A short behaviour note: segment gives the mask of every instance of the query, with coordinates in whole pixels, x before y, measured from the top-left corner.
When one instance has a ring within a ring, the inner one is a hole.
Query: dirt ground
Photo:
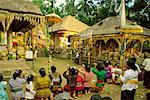
[[[49,72],[49,68],[53,65],[57,67],[57,71],[62,75],[65,70],[67,70],[67,67],[70,66],[75,66],[76,68],[80,68],[80,65],[75,64],[73,60],[64,59],[52,58],[49,65],[48,64],[48,58],[44,57],[41,57],[37,59],[36,60],[34,64],[33,63],[32,61],[27,61],[25,62],[28,66],[32,68],[33,66],[34,65],[35,65],[34,70],[36,74],[36,75],[40,75],[38,73],[39,69],[43,67],[44,68],[47,70],[47,75]],[[110,84],[106,84],[104,89],[104,93],[103,94],[99,94],[103,97],[108,96],[112,98],[112,100],[120,100],[121,87],[120,85]],[[146,100],[146,93],[148,93],[149,92],[150,94],[150,90],[145,89],[142,85],[142,82],[139,82],[139,87],[136,92],[136,95],[135,100]],[[82,95],[82,96],[77,98],[76,100],[90,100],[90,97],[95,93],[93,93],[86,95]],[[63,82],[62,85],[64,86],[66,83],[66,79],[62,77]],[[96,80],[96,76],[94,76],[94,80]],[[9,92],[8,92],[9,94],[11,93]]]
[[[57,71],[61,73],[61,76],[66,69],[67,71],[67,67],[70,66],[75,66],[76,68],[80,68],[80,65],[75,64],[73,60],[64,59],[52,58],[51,61],[50,65],[48,67],[48,58],[44,57],[42,57],[38,58],[35,62],[35,68],[34,68],[36,73],[38,73],[38,70],[42,67],[46,68],[48,73],[48,68],[53,65],[57,67]],[[114,100],[120,100],[121,86],[119,85],[110,84],[106,84],[104,89],[104,93],[100,95],[103,97],[108,96],[112,98]],[[139,88],[137,90],[135,100],[146,100],[146,93],[150,92],[150,90],[145,89],[142,85],[142,82],[139,83]],[[93,94],[89,94],[91,95],[84,95],[80,97],[77,98],[77,100],[89,100],[90,98]],[[28,62],[30,61],[26,62],[28,66],[29,64],[30,68],[32,66],[32,62]],[[66,79],[63,78],[63,82],[62,85],[65,85],[66,83]],[[96,80],[96,76],[94,76],[95,78]]]

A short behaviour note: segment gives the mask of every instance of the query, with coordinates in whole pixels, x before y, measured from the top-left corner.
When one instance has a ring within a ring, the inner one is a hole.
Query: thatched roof
[[[89,26],[78,20],[74,17],[69,15],[69,16],[64,17],[62,20],[62,22],[57,23],[52,26],[49,28],[49,32],[53,32],[65,30],[68,31],[80,32],[88,28],[89,28]]]
[[[0,10],[11,12],[18,13],[20,13],[25,14],[23,13],[28,14],[33,14],[42,15],[42,14],[39,8],[34,4],[30,2],[28,2],[24,0],[0,0]]]
[[[43,23],[44,22],[43,19],[44,21],[44,16],[42,16],[42,12],[41,12],[39,7],[34,4],[30,2],[28,2],[24,0],[0,0],[0,31],[7,31],[18,32],[20,31],[25,32],[33,28],[37,24]],[[8,21],[5,21],[6,20]]]
[[[120,33],[121,22],[120,17],[121,16],[112,16],[114,17],[109,17],[99,22],[87,29],[83,31],[76,35],[80,35],[80,37],[82,33],[82,36],[86,35],[92,31],[92,35],[100,35],[109,34],[113,34]],[[129,25],[128,29],[129,28],[133,29],[137,28],[141,29],[142,27],[138,25],[132,26],[134,23],[128,20],[126,22],[127,25]],[[138,34],[150,35],[150,30],[145,28],[144,27],[144,32],[140,33],[135,33]]]

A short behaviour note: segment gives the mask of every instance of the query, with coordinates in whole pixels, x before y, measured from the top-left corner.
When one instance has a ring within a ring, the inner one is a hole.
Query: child
[[[1,73],[0,74],[0,100],[9,100],[7,95],[6,90],[5,92],[7,82],[2,81],[3,79],[3,77]]]
[[[82,95],[78,95],[80,94],[78,93],[82,91],[83,94],[84,90],[83,92],[84,88],[83,83],[84,81],[82,77],[79,73],[77,70],[77,72],[76,85],[75,89],[76,93],[76,96],[80,96]]]
[[[25,94],[25,98],[28,100],[34,100],[34,97],[36,93],[33,89],[34,89],[34,86],[32,80],[33,82],[33,75],[29,75],[27,78],[26,89]]]
[[[85,71],[80,71],[80,73],[84,75],[84,86],[85,94],[90,94],[90,91],[89,91],[91,87],[92,77],[93,79],[93,72],[92,74],[90,66],[86,66],[85,69]]]
[[[54,66],[52,66],[51,69],[52,72],[49,76],[52,81],[51,88],[51,90],[54,95],[52,96],[56,97],[55,96],[58,92],[59,91],[63,90],[62,89],[61,86],[62,80],[61,75],[57,72],[56,71],[56,67]]]
[[[74,68],[69,67],[69,69],[63,73],[64,78],[68,79],[67,80],[67,85],[64,86],[64,91],[65,91],[70,93],[71,97],[75,98],[73,95],[75,90],[76,82],[76,75],[77,77],[76,73],[77,75],[77,70]],[[69,70],[69,75],[67,75],[67,73]]]
[[[110,62],[109,61],[105,61],[107,62],[104,62],[105,66],[105,68],[104,68],[106,72],[106,77],[105,82],[108,82],[112,77],[112,72],[111,74],[112,67]]]

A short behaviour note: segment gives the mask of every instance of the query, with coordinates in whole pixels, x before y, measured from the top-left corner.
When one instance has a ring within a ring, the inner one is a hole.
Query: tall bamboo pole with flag
[[[93,41],[92,34],[92,30],[90,30],[88,34],[89,34],[89,39],[88,52],[88,64],[92,63],[91,62],[91,57],[93,45]]]

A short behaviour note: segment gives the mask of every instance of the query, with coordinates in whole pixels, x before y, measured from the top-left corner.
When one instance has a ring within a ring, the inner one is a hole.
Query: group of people
[[[40,100],[45,99],[43,100],[49,99],[49,100],[53,97],[54,98],[65,98],[69,99],[73,98],[76,99],[76,97],[80,96],[83,94],[90,94],[90,89],[93,88],[98,87],[98,89],[101,89],[104,85],[105,84],[101,82],[105,79],[105,70],[102,70],[103,67],[94,63],[95,64],[91,72],[91,68],[89,65],[83,64],[82,63],[82,67],[78,70],[74,67],[70,67],[63,73],[63,77],[66,78],[67,82],[67,83],[63,88],[61,84],[62,83],[62,79],[61,74],[56,71],[56,67],[54,66],[51,67],[51,71],[47,76],[45,68],[40,68],[39,72],[40,76],[35,78],[35,80],[33,77],[33,75],[30,75],[26,77],[25,76],[21,70],[17,70],[13,73],[13,77],[8,81],[8,83],[10,87],[12,95],[12,98],[15,100],[25,99],[30,100]],[[0,100],[8,100],[8,96],[5,90],[7,82],[2,81],[3,79],[3,77],[1,73],[0,76],[0,87],[4,91],[0,92]],[[95,86],[92,84],[93,74],[94,72],[97,76],[98,74],[98,79],[99,79]],[[53,94],[53,96],[51,96],[51,91]],[[34,82],[33,83],[33,78],[34,80]],[[75,93],[75,97],[74,95]]]
[[[68,69],[63,73],[63,77],[67,80],[67,84],[63,87],[62,86],[62,77],[60,73],[56,71],[56,67],[52,65],[50,70],[52,71],[47,74],[45,68],[40,68],[39,72],[40,76],[33,78],[33,75],[28,75],[30,76],[26,77],[25,76],[21,70],[16,70],[13,75],[13,76],[8,82],[9,85],[11,90],[13,100],[18,100],[22,99],[33,100],[43,100],[55,98],[55,100],[68,99],[74,98],[75,99],[83,94],[90,94],[91,91],[97,92],[101,94],[102,92],[103,94],[104,87],[106,82],[111,79],[114,84],[116,81],[116,77],[120,79],[123,84],[122,83],[121,92],[121,100],[134,100],[134,96],[137,88],[138,88],[138,76],[141,72],[140,68],[136,63],[136,58],[132,58],[128,60],[124,70],[124,75],[122,70],[120,69],[119,68],[117,64],[115,66],[111,66],[110,62],[107,61],[98,63],[94,62],[93,65],[90,65],[83,63],[79,69],[77,69],[74,67],[68,67]],[[5,90],[7,82],[5,82],[4,83],[2,74],[0,74],[0,100],[8,100],[8,96]],[[144,85],[149,86],[149,79],[147,79],[148,74],[149,76],[149,71],[147,71],[145,76],[146,76],[145,82],[144,80]],[[148,58],[147,60],[143,62],[143,66],[146,66],[145,70],[150,68],[149,67],[149,62]],[[97,77],[96,85],[93,81],[93,77],[94,73]],[[53,94],[53,96],[51,96],[51,91]],[[100,100],[102,99],[98,99],[96,100]],[[111,100],[111,98],[108,99]],[[34,83],[33,81],[34,78]]]

